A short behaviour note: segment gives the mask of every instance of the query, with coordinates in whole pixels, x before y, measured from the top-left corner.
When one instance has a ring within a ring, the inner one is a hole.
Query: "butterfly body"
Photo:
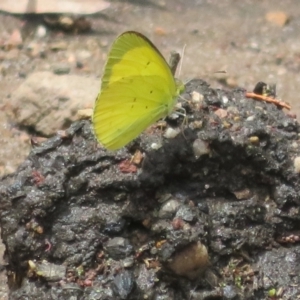
[[[183,91],[183,85],[176,82],[168,64],[160,53],[152,43],[145,37],[141,34],[133,31],[128,31],[119,36],[114,42],[108,55],[108,59],[104,69],[104,73],[102,79],[101,90],[96,100],[93,115],[93,125],[95,134],[99,142],[105,146],[108,150],[116,150],[122,147],[138,136],[141,132],[161,118],[167,116],[172,110],[176,102],[177,97]]]

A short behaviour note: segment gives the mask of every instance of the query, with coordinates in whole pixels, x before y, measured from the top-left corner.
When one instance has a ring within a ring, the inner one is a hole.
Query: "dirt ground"
[[[44,25],[40,18],[22,18],[4,13],[0,14],[0,113],[1,119],[0,134],[1,138],[0,171],[1,175],[13,172],[28,154],[31,134],[42,136],[52,134],[45,129],[51,127],[52,133],[68,125],[64,120],[60,120],[57,114],[68,114],[70,109],[67,100],[64,106],[47,106],[46,113],[29,122],[26,118],[19,118],[25,108],[30,109],[34,107],[43,110],[47,104],[43,101],[52,95],[51,86],[39,91],[40,76],[31,82],[32,90],[37,97],[33,106],[25,99],[26,89],[19,90],[29,77],[39,71],[48,72],[64,72],[65,94],[82,89],[79,83],[67,84],[74,81],[71,76],[80,76],[90,80],[90,85],[85,82],[86,93],[78,92],[82,101],[82,107],[91,106],[96,96],[97,83],[102,73],[102,69],[109,46],[115,37],[126,30],[135,30],[141,32],[151,39],[156,46],[167,57],[172,49],[181,52],[185,48],[181,71],[178,75],[184,82],[194,77],[205,79],[215,88],[220,87],[230,88],[239,86],[251,91],[258,81],[277,84],[277,96],[292,105],[292,112],[300,117],[298,96],[300,61],[300,7],[297,0],[275,1],[243,1],[229,0],[225,1],[169,0],[156,1],[113,1],[108,9],[95,16],[87,16],[92,25],[92,32],[83,34],[72,33],[68,34],[60,30],[52,30]],[[2,271],[0,299],[8,299],[5,287],[5,275]],[[54,118],[46,118],[53,110],[57,113]],[[39,103],[39,93],[43,94]],[[36,127],[37,122],[44,126]],[[226,73],[215,73],[219,71],[226,71]]]

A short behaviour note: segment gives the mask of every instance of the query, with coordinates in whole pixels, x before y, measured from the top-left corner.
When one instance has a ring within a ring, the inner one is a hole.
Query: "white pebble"
[[[175,129],[170,127],[165,131],[164,136],[165,137],[169,139],[175,138],[180,132],[181,130],[178,128]]]
[[[200,139],[196,139],[193,144],[193,151],[196,158],[198,158],[202,156],[210,153],[210,148],[209,150],[208,144]]]
[[[152,143],[151,146],[152,149],[157,150],[161,148],[163,146],[160,144],[156,143]]]
[[[224,104],[228,103],[229,100],[227,96],[223,96],[222,99],[222,100]]]
[[[203,101],[204,96],[201,94],[195,91],[194,90],[191,94],[193,104],[194,103],[198,103]]]
[[[42,38],[46,36],[47,32],[47,30],[45,26],[39,25],[36,30],[35,35],[37,38]]]
[[[256,118],[255,117],[254,115],[250,116],[245,120],[248,121],[252,121]]]

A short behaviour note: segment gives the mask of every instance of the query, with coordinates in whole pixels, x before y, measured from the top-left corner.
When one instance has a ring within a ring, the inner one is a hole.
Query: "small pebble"
[[[250,190],[249,189],[246,189],[242,190],[233,192],[236,198],[239,200],[249,199],[250,198],[252,194]]]
[[[229,100],[227,96],[222,96],[222,100],[224,104],[227,104]]]
[[[114,279],[113,284],[113,289],[116,294],[120,296],[121,299],[127,299],[132,290],[134,286],[134,277],[132,273],[126,270],[124,271],[120,271],[120,273],[118,273]]]
[[[131,255],[130,257],[126,257],[123,261],[123,267],[125,268],[129,268],[133,266],[135,261],[133,257]]]
[[[133,250],[133,248],[131,244],[130,245],[129,240],[121,237],[117,237],[110,239],[107,243],[105,248],[111,258],[116,259],[124,258],[131,254]]]
[[[157,150],[159,149],[163,146],[160,144],[156,143],[152,143],[150,147],[152,148],[150,149]]]
[[[196,242],[198,243],[193,243],[189,245],[182,250],[174,254],[168,266],[172,271],[178,275],[187,277],[190,279],[194,279],[198,277],[205,272],[209,265],[209,259],[207,249],[201,242]]]
[[[176,214],[176,217],[188,222],[191,222],[195,220],[196,216],[195,210],[188,206],[184,205],[182,205],[178,210]]]
[[[168,218],[172,217],[175,213],[177,209],[180,205],[180,202],[176,200],[172,199],[172,200],[165,202],[162,206],[159,212],[159,217],[162,218]]]
[[[85,66],[84,65],[82,62],[78,61],[76,61],[76,68],[81,69]]]
[[[191,94],[193,104],[194,103],[198,103],[203,101],[204,97],[203,95],[195,91],[194,90]]]
[[[271,23],[276,25],[282,27],[287,24],[289,20],[289,17],[285,12],[281,11],[269,11],[265,16],[266,20]]]
[[[164,134],[164,138],[165,137],[169,139],[175,138],[180,132],[181,130],[178,128],[175,129],[170,127],[168,128],[167,129]]]
[[[254,115],[250,116],[245,120],[248,121],[252,121],[256,118],[255,117]]]
[[[191,122],[189,126],[190,128],[195,129],[199,129],[203,127],[203,123],[202,119],[201,121],[196,120],[198,121]]]
[[[57,265],[44,260],[43,261],[34,263],[34,262],[29,260],[28,262],[30,269],[31,269],[35,272],[37,276],[43,277],[46,281],[58,281],[65,277],[66,271],[66,266],[62,265]]]
[[[35,34],[36,38],[42,38],[46,36],[47,32],[47,30],[45,26],[41,25],[39,25],[36,30]]]
[[[300,157],[296,157],[294,160],[294,165],[295,171],[296,173],[300,173]]]
[[[221,117],[221,119],[226,117],[227,115],[227,110],[219,108],[220,109],[218,109],[214,112],[220,119]]]
[[[260,140],[259,141],[259,137],[255,136],[251,136],[249,139],[249,141],[253,144],[258,144]]]
[[[204,155],[206,155],[210,153],[210,150],[208,144],[200,139],[196,139],[193,144],[193,151],[196,158],[198,158]]]
[[[91,117],[93,113],[93,109],[81,109],[77,111],[76,119],[77,118],[79,120],[87,119],[91,118]]]
[[[237,80],[233,77],[230,77],[226,78],[226,85],[231,88],[234,88],[238,86]]]
[[[65,64],[61,64],[63,63],[55,65],[54,65],[52,69],[53,69],[53,73],[57,75],[60,75],[69,74],[71,69],[69,65]]]

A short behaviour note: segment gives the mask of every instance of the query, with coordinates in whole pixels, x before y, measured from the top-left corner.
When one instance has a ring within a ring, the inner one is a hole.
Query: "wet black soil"
[[[297,159],[299,152],[299,123],[276,106],[245,98],[244,90],[225,91],[212,89],[202,80],[194,80],[188,83],[182,104],[187,113],[188,124],[181,118],[168,120],[168,126],[185,128],[174,138],[164,138],[160,128],[152,128],[126,147],[116,152],[109,152],[98,146],[91,131],[90,121],[80,121],[41,144],[33,146],[31,153],[14,175],[7,175],[0,183],[2,239],[6,247],[7,269],[10,275],[10,299],[228,299],[295,299],[300,294],[299,281],[299,261],[300,257],[299,170]],[[141,162],[137,158],[139,153],[145,154]]]

